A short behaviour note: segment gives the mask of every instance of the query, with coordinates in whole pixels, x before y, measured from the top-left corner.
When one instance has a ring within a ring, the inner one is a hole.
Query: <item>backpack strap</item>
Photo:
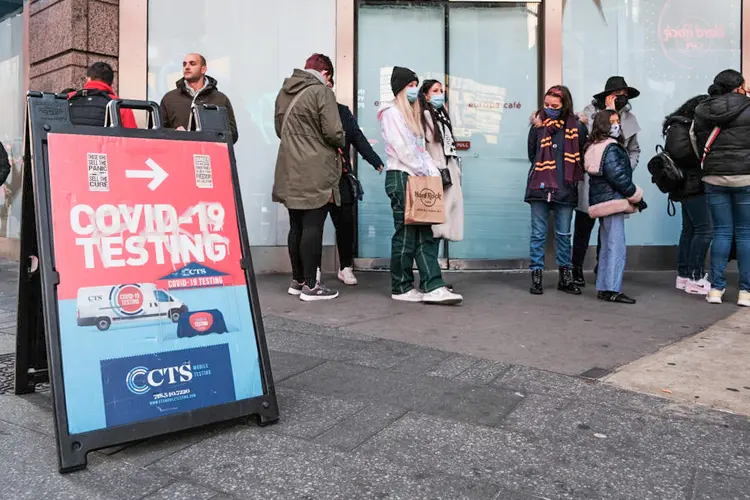
[[[283,136],[290,113],[293,108],[297,103],[304,93],[313,86],[308,86],[300,91],[293,99],[285,112],[282,122],[281,134],[279,135]]]
[[[721,130],[721,127],[714,127],[705,145],[703,155],[701,161],[701,169],[703,169],[705,161],[711,149],[712,144],[714,143],[718,136]]]
[[[689,137],[692,148],[696,158],[700,158],[701,156],[698,146],[696,133],[694,127],[696,122],[692,121],[689,131]]]

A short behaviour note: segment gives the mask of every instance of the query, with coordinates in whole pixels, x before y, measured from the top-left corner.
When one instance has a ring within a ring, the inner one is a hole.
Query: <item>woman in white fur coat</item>
[[[447,222],[432,227],[434,237],[451,241],[462,241],[464,233],[464,208],[461,184],[461,173],[459,169],[455,142],[450,117],[445,102],[445,94],[441,82],[429,79],[424,81],[419,93],[419,100],[424,114],[423,125],[427,146],[427,150],[438,168],[449,171],[451,185],[444,188],[445,218]]]

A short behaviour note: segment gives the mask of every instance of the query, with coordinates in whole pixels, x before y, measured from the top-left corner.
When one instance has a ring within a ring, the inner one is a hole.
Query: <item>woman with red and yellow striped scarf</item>
[[[587,138],[587,129],[578,119],[574,111],[571,94],[567,87],[559,85],[550,88],[544,95],[544,107],[532,116],[532,124],[528,140],[528,154],[531,165],[528,177],[525,200],[531,207],[530,267],[532,273],[532,284],[530,292],[535,295],[543,294],[544,251],[546,243],[548,214],[554,211],[556,258],[560,273],[558,289],[564,292],[579,295],[582,291],[572,282],[571,259],[571,224],[573,212],[578,202],[577,183],[583,180],[582,151]]]

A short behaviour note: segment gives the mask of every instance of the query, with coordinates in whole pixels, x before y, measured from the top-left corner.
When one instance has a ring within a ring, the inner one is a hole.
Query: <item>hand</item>
[[[585,125],[587,125],[589,121],[589,119],[587,115],[584,113],[582,112],[577,114],[578,117],[580,122]]]
[[[531,115],[530,120],[532,126],[537,127],[537,128],[542,127],[542,121],[536,112]]]
[[[186,131],[186,130],[183,126],[179,126],[174,130],[179,131]]]
[[[617,97],[616,95],[610,95],[608,96],[607,96],[605,101],[606,107],[609,110],[616,110],[615,102]]]
[[[380,165],[380,166],[376,168],[376,169],[379,174],[383,174],[382,173],[384,169],[384,166],[382,165]]]

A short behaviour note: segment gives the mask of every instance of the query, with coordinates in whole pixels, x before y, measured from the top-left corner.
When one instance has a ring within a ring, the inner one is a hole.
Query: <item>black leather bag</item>
[[[446,188],[452,186],[452,180],[449,168],[442,168],[444,169],[440,169],[440,173],[442,181],[443,188]]]
[[[342,204],[352,204],[363,199],[364,191],[360,182],[351,172],[343,172],[340,181],[340,186],[341,200]]]

